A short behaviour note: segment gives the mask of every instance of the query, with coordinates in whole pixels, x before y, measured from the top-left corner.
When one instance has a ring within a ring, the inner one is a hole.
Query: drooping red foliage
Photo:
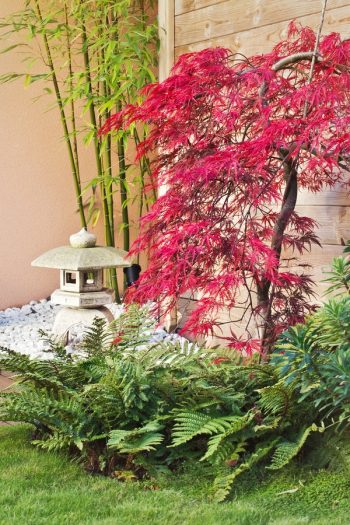
[[[246,58],[239,55],[232,56],[228,49],[216,48],[180,56],[168,80],[146,87],[144,103],[137,107],[130,106],[111,118],[102,133],[139,121],[148,122],[152,128],[147,140],[138,147],[138,156],[156,152],[156,159],[153,163],[153,179],[166,190],[142,221],[142,231],[131,251],[131,255],[150,249],[149,266],[129,294],[128,301],[155,301],[164,309],[173,308],[181,295],[195,293],[198,301],[184,328],[196,334],[210,334],[220,326],[218,312],[223,308],[236,308],[238,318],[247,322],[246,338],[239,337],[233,322],[230,346],[250,352],[260,350],[267,353],[279,332],[288,326],[302,320],[311,307],[312,280],[299,269],[292,271],[283,250],[296,255],[310,248],[317,240],[314,221],[295,212],[298,187],[316,192],[340,182],[349,183],[346,174],[350,167],[350,41],[343,41],[336,32],[321,39],[311,80],[310,66],[315,44],[315,34],[311,29],[298,27],[294,23],[289,26],[288,39],[276,45],[271,53]]]

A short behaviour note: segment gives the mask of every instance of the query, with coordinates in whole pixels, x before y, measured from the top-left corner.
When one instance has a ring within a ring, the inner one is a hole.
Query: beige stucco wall
[[[68,162],[66,157],[65,146],[61,138],[61,131],[56,110],[47,111],[49,102],[46,97],[35,103],[31,100],[42,92],[38,86],[24,87],[22,81],[12,83],[0,86],[0,105],[1,109],[0,132],[0,182],[1,193],[0,218],[0,308],[22,304],[27,301],[48,296],[57,283],[58,277],[55,271],[34,269],[30,267],[31,260],[44,251],[58,244],[65,243],[69,233],[77,229],[79,225],[79,218],[74,212],[74,197]],[[20,56],[13,53],[0,55],[0,74],[20,68]],[[19,0],[0,0],[0,16],[5,16],[13,10],[19,9],[23,2]]]
[[[52,101],[47,96],[34,103],[32,99],[42,93],[42,89],[36,84],[25,88],[21,80],[10,84],[0,85],[0,192],[0,309],[23,304],[29,300],[47,297],[59,283],[58,271],[35,268],[31,268],[30,263],[37,256],[48,249],[66,243],[70,234],[81,227],[76,209],[73,185],[65,145],[62,139],[62,132],[57,109],[48,109]],[[0,74],[21,68],[20,57],[15,51],[7,54],[0,54]],[[94,176],[94,161],[91,148],[86,147],[83,151],[81,170],[82,177],[85,181]],[[25,0],[0,0],[0,18],[22,7]],[[97,225],[98,241],[103,243],[102,225]],[[135,219],[135,212],[131,209],[131,219]],[[135,227],[131,235],[135,237]]]

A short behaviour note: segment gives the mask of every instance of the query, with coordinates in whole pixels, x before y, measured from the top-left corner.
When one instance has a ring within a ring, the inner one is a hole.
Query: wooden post
[[[158,5],[158,12],[159,34],[160,43],[159,64],[159,80],[160,82],[167,78],[174,63],[174,58],[175,34],[174,30],[175,22],[175,0],[159,0]]]
[[[159,35],[160,42],[159,61],[159,82],[161,82],[167,78],[174,63],[175,31],[175,0],[158,0],[158,13]],[[169,331],[177,326],[178,320],[178,314],[175,308],[162,320]],[[160,187],[158,190],[159,195],[166,193],[166,187]]]

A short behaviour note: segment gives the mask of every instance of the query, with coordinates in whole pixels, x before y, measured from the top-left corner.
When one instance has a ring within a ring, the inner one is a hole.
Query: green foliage
[[[157,62],[158,31],[156,23],[151,18],[154,6],[153,0],[82,0],[25,0],[21,9],[0,20],[0,41],[2,45],[2,53],[20,53],[22,60],[21,71],[5,72],[0,76],[0,84],[22,79],[26,87],[36,82],[43,86],[42,96],[48,97],[50,106],[57,106],[69,159],[80,219],[83,227],[94,226],[101,218],[104,223],[106,245],[114,246],[118,233],[122,233],[124,249],[129,250],[130,230],[129,205],[136,201],[139,215],[149,208],[150,203],[156,198],[155,190],[146,197],[144,189],[146,183],[152,183],[148,158],[142,159],[136,171],[127,161],[127,148],[146,138],[148,133],[147,125],[120,130],[114,134],[113,141],[111,135],[101,136],[99,130],[112,114],[126,106],[140,101],[140,90],[146,85],[154,81]],[[81,173],[82,153],[86,146],[92,147],[95,158],[95,172],[90,181]],[[117,195],[120,202],[122,220],[118,226],[114,222]],[[114,270],[110,276],[119,301],[119,294]]]
[[[349,261],[344,258],[336,258],[333,263],[332,271],[327,281],[331,283],[329,290],[336,296],[331,298],[315,313],[306,320],[305,324],[296,325],[282,335],[276,345],[276,351],[271,359],[270,364],[275,367],[284,384],[293,386],[301,403],[306,400],[313,403],[327,424],[337,423],[343,427],[349,425],[350,417],[350,298],[348,291]],[[349,244],[344,252],[350,252]]]
[[[134,454],[145,451],[149,452],[155,450],[158,445],[164,441],[164,435],[160,432],[164,427],[157,422],[149,422],[144,427],[135,429],[130,431],[122,430],[114,430],[110,433],[110,437],[108,441],[108,446],[112,449],[116,449],[121,453]]]
[[[297,325],[281,336],[276,346],[276,353],[272,356],[271,363],[275,366],[286,385],[291,384],[299,393],[299,401],[311,400],[316,408],[320,411],[325,419],[329,420],[334,417],[338,422],[347,423],[350,417],[350,303],[349,296],[344,296],[339,299],[332,299],[303,325]]]
[[[149,525],[253,525],[266,525],[270,524],[297,525],[308,523],[315,525],[346,525],[349,521],[350,492],[349,487],[349,472],[337,466],[312,468],[309,463],[309,454],[303,454],[303,463],[295,461],[281,471],[266,471],[262,463],[242,474],[234,487],[232,500],[220,505],[209,501],[206,497],[212,477],[212,469],[204,463],[186,461],[175,473],[154,470],[154,478],[133,482],[116,483],[116,478],[86,475],[77,462],[72,462],[61,453],[42,452],[30,445],[30,429],[25,425],[0,427],[0,492],[1,522],[13,525],[42,525],[47,523],[51,525],[76,524],[92,525],[108,524]],[[309,440],[317,439],[317,443],[312,443],[312,454],[316,444],[324,455],[326,434],[313,433]],[[349,436],[340,436],[335,446],[342,452],[349,444]]]
[[[193,458],[209,465],[216,480],[214,486],[215,498],[221,500],[228,495],[236,478],[260,462],[267,462],[268,456],[276,450],[272,466],[276,465],[281,443],[294,442],[297,429],[313,428],[308,404],[297,406],[293,385],[283,383],[270,365],[242,364],[240,358],[222,360],[219,352],[205,349],[189,343],[148,342],[155,323],[145,307],[132,306],[117,320],[107,327],[102,320],[96,320],[89,330],[77,354],[68,354],[51,340],[50,351],[54,353],[55,359],[38,360],[4,349],[0,353],[0,368],[18,373],[18,386],[14,392],[1,394],[0,419],[30,423],[36,427],[34,444],[46,450],[65,450],[80,456],[89,470],[111,474],[117,467],[124,473],[133,469],[136,475],[147,470],[151,473],[160,466],[174,468],[181,462]],[[296,455],[308,436],[303,434],[304,438],[297,440],[294,448],[285,456],[285,463]]]
[[[277,445],[272,458],[271,465],[266,468],[273,470],[277,470],[283,467],[289,463],[300,451],[304,445],[311,432],[319,431],[323,431],[322,427],[318,428],[316,424],[311,425],[301,430],[295,441],[281,440]]]
[[[260,394],[259,406],[262,408],[267,415],[277,415],[286,416],[293,406],[292,400],[293,394],[293,387],[290,385],[286,385],[282,382],[278,382],[273,385],[269,386],[263,388],[258,390]]]
[[[257,446],[255,450],[235,469],[230,473],[221,474],[216,478],[214,482],[215,500],[220,502],[226,499],[232,489],[232,485],[237,477],[247,471],[248,471],[261,461],[265,459],[270,453],[277,443],[277,439],[272,439],[271,441],[262,443],[263,444]]]
[[[337,297],[345,292],[349,294],[350,292],[350,262],[347,258],[343,257],[337,257],[333,259],[332,264],[331,270],[329,272],[325,272],[328,276],[326,280],[330,285],[326,291],[327,295],[331,293]],[[349,252],[350,245],[343,251]]]

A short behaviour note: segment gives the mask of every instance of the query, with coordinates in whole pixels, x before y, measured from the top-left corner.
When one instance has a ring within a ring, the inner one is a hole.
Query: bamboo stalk
[[[108,204],[109,222],[110,228],[113,233],[113,246],[115,241],[114,238],[114,213],[113,190],[113,177],[112,154],[112,147],[111,136],[109,133],[104,140],[106,141],[106,153],[105,157],[106,165],[106,171],[108,176],[107,197]],[[105,78],[101,83],[101,89],[104,100],[107,100],[111,95],[109,87]],[[103,46],[101,46],[101,65],[105,64],[105,54]],[[110,111],[106,109],[103,114],[105,122],[110,116]],[[109,28],[109,20],[107,15],[105,25]],[[99,36],[102,36],[100,28],[99,30]],[[101,21],[101,27],[102,25],[102,19]]]
[[[73,150],[77,175],[77,178],[81,187],[80,169],[79,160],[77,138],[77,131],[74,100],[72,96],[73,90],[73,73],[72,60],[71,45],[69,33],[69,25],[67,8],[66,1],[64,4],[65,21],[66,25],[66,39],[68,58],[68,67],[69,73],[68,80],[69,92],[71,100],[70,99],[71,115],[71,121],[73,141]]]
[[[97,123],[94,103],[93,98],[93,91],[91,77],[90,60],[88,48],[88,42],[85,24],[82,22],[82,40],[84,64],[88,95],[90,120],[94,130],[94,146],[97,171],[100,182],[100,187],[103,210],[104,215],[106,243],[109,247],[114,245],[114,233],[111,229],[109,217],[108,203],[102,163],[100,144],[97,132]],[[111,269],[110,275],[112,287],[114,289],[116,301],[120,304],[120,297],[116,273],[116,269]]]
[[[126,180],[126,173],[125,146],[123,137],[118,137],[117,142],[117,150],[119,170],[119,181],[120,197],[123,226],[123,246],[124,250],[129,251],[130,247],[130,231],[128,207],[128,200]],[[118,19],[113,21],[113,26],[115,26],[114,32],[116,41],[119,41]],[[122,108],[121,102],[119,99],[116,103],[116,112],[119,112]],[[120,84],[117,82],[117,88],[120,89]]]
[[[83,22],[82,27],[82,43],[83,49],[82,49],[84,61],[86,82],[87,86],[87,95],[89,103],[89,109],[90,119],[94,132],[94,139],[93,137],[95,156],[98,177],[100,181],[101,195],[106,227],[106,241],[109,246],[112,246],[112,238],[110,229],[109,218],[105,188],[103,178],[103,170],[101,157],[100,144],[97,134],[97,129],[98,129],[93,98],[92,84],[90,70],[90,59],[88,49],[88,43],[85,25]]]
[[[130,228],[129,221],[128,204],[127,206],[128,199],[126,181],[126,173],[125,150],[125,146],[124,142],[123,137],[117,139],[117,147],[119,166],[120,195],[121,207],[123,226],[123,246],[124,250],[129,251],[130,247]]]
[[[69,157],[77,200],[80,218],[83,227],[86,228],[87,226],[84,210],[81,192],[81,188],[79,176],[76,165],[72,145],[70,139],[70,135],[66,115],[64,109],[64,105],[60,90],[51,52],[47,36],[44,32],[43,34],[43,38],[48,64],[50,70],[56,98],[59,109],[61,122],[63,126],[65,140],[67,145]],[[39,0],[34,0],[34,2],[39,20],[43,25],[43,19],[40,7]]]
[[[152,171],[150,166],[150,162],[148,158],[144,156],[143,160],[145,164],[145,171],[146,171],[151,183],[153,200],[156,201],[157,199],[157,193],[152,174]],[[141,142],[137,129],[135,127],[134,134],[134,138],[136,146],[138,146]],[[144,140],[145,138],[145,131],[144,133]]]

